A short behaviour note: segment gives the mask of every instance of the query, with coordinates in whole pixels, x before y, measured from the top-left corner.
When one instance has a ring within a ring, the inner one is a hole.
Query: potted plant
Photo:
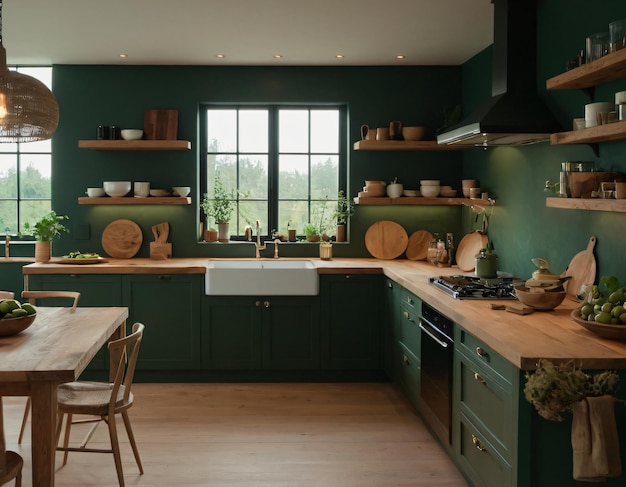
[[[306,223],[303,228],[303,232],[305,236],[307,241],[312,242],[319,242],[320,238],[320,235],[318,230],[316,226],[312,223]]]
[[[229,222],[235,207],[235,194],[232,190],[229,194],[225,189],[221,181],[219,173],[216,172],[213,198],[210,197],[208,193],[204,194],[203,199],[200,205],[207,218],[207,228],[209,219],[213,219],[218,227],[218,241],[227,243],[230,239],[229,228]],[[209,236],[204,238],[208,241],[211,241]],[[215,231],[209,228],[207,232]]]
[[[60,222],[70,218],[66,215],[57,215],[54,210],[45,215],[33,225],[26,222],[24,225],[24,234],[31,235],[36,239],[35,250],[35,262],[45,262],[50,260],[51,256],[51,243],[54,238],[59,237],[61,233],[70,231]]]
[[[354,203],[346,197],[344,190],[339,190],[336,207],[333,217],[336,221],[336,242],[345,242],[346,226],[348,218],[354,214]]]

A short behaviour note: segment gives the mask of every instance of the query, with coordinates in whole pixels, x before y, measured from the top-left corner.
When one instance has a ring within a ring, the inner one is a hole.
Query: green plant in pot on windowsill
[[[306,223],[303,228],[303,232],[307,241],[312,242],[319,242],[320,240],[320,234],[317,227],[312,223]]]
[[[209,227],[209,220],[213,220],[217,226],[218,235],[217,240],[221,242],[229,242],[230,238],[229,229],[229,223],[233,212],[235,208],[235,191],[227,192],[221,181],[219,173],[216,173],[214,187],[214,193],[212,198],[208,193],[203,194],[203,199],[200,205],[207,219],[207,232],[205,232],[205,241],[215,241],[214,237],[215,229]]]
[[[333,214],[333,218],[336,222],[336,242],[345,242],[347,219],[354,214],[354,204],[346,196],[344,190],[339,190],[338,195],[335,212]]]
[[[57,215],[55,211],[53,211],[43,216],[33,225],[27,222],[24,225],[24,230],[23,234],[27,235],[31,235],[36,239],[35,248],[35,262],[46,262],[50,260],[51,256],[51,244],[53,239],[61,236],[62,233],[69,233],[69,230],[60,221],[69,219],[68,215]]]

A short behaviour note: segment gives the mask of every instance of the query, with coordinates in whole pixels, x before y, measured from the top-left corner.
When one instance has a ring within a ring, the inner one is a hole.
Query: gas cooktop
[[[514,288],[519,279],[511,277],[500,277],[492,279],[485,279],[473,276],[452,275],[448,276],[433,277],[429,278],[429,282],[455,299],[517,299]]]

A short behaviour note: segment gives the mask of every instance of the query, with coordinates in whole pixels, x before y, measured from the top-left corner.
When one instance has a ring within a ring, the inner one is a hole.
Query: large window
[[[345,144],[346,111],[344,106],[206,106],[203,112],[203,150],[206,157],[201,167],[202,192],[212,197],[217,177],[228,193],[234,195],[235,209],[230,220],[230,233],[235,238],[243,236],[246,225],[255,226],[256,219],[260,221],[262,235],[271,235],[274,231],[287,235],[287,228],[294,228],[300,236],[305,224],[312,223],[321,231],[332,232],[335,224],[332,218],[339,189],[345,189],[346,175],[346,153]],[[208,221],[211,226],[216,222]]]
[[[25,222],[33,223],[51,210],[51,140],[23,143],[0,143],[0,234],[16,235],[22,229]],[[52,67],[33,67],[29,68],[17,67],[18,71],[38,79],[43,82],[46,86],[51,87]]]

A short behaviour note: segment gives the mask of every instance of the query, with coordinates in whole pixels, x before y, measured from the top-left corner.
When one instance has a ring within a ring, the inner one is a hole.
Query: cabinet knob
[[[480,442],[479,438],[472,434],[472,442],[477,449],[482,452],[486,451],[486,448],[482,446],[481,442]]]
[[[262,306],[261,305],[261,301],[260,300],[256,300],[255,302],[255,306],[258,307]]]
[[[406,302],[407,300],[407,303],[412,305],[413,303],[413,301],[411,297],[407,297]]]
[[[264,302],[263,300],[263,305],[265,308],[269,308],[270,306],[270,301],[266,300]]]
[[[474,374],[474,379],[479,382],[483,384],[484,385],[486,385],[486,381],[481,375],[476,372]]]
[[[410,362],[407,356],[405,355],[403,355],[403,361],[406,365],[410,365]]]
[[[488,356],[488,353],[480,347],[476,347],[476,351],[477,355],[484,358]]]
[[[403,313],[406,319],[409,320],[411,319],[410,314],[406,311],[403,312]]]
[[[393,288],[393,284],[389,281],[387,283],[388,288],[391,289]]]
[[[351,279],[352,276],[350,275],[345,275],[345,279]]]

